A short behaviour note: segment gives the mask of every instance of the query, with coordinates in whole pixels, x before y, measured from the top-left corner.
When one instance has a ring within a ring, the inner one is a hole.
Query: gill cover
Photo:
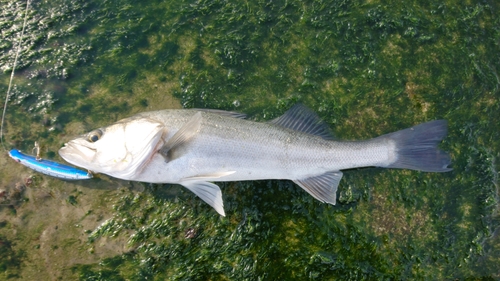
[[[92,171],[106,174],[124,179],[133,179],[136,173],[140,172],[142,168],[149,160],[152,154],[156,152],[163,133],[163,124],[157,121],[146,118],[127,118],[107,127],[95,130],[79,138],[69,141],[64,147],[59,150],[61,157],[70,163],[88,169]]]

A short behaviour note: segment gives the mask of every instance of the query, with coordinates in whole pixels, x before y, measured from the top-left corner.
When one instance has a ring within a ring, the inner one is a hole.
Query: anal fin
[[[225,216],[225,213],[223,207],[222,193],[219,187],[215,184],[204,181],[197,181],[189,180],[187,181],[181,181],[180,184],[187,188],[204,201],[214,208],[220,215]]]
[[[343,174],[339,171],[331,171],[333,172],[328,172],[321,175],[307,178],[294,180],[294,182],[300,186],[312,196],[319,201],[328,203],[334,205],[336,204],[336,193],[338,186]]]

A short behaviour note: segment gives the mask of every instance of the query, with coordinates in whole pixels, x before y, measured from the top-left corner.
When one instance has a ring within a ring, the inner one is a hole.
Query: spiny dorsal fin
[[[169,162],[171,160],[170,153],[175,147],[187,142],[198,132],[201,126],[202,118],[201,112],[197,112],[194,116],[175,133],[159,151]]]
[[[191,110],[201,111],[204,112],[211,113],[227,117],[239,118],[244,119],[248,116],[246,114],[237,112],[229,111],[214,109],[202,109],[196,108]]]
[[[305,106],[301,104],[296,104],[281,116],[277,118],[270,121],[270,123],[290,129],[313,135],[316,135],[328,140],[334,139],[331,133],[327,124],[318,117],[316,113],[315,113]]]
[[[220,215],[225,216],[225,214],[223,206],[222,193],[219,187],[215,184],[203,181],[181,181],[180,184],[187,188],[215,209]]]
[[[339,171],[335,171],[333,172],[328,172],[321,175],[308,178],[304,179],[294,180],[294,182],[300,186],[312,196],[319,201],[324,202],[335,205],[336,201],[336,193],[338,186],[343,174]]]

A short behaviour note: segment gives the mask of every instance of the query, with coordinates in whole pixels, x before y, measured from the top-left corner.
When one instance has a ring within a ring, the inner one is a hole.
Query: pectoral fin
[[[338,186],[343,174],[339,170],[334,172],[328,172],[324,174],[317,176],[304,179],[294,180],[294,182],[300,186],[312,196],[319,201],[324,202],[335,205],[336,201],[336,193]]]
[[[222,193],[219,187],[215,184],[203,181],[183,181],[179,183],[187,188],[215,209],[220,215],[225,216],[225,213],[223,207]]]
[[[174,148],[187,142],[194,136],[199,132],[201,126],[202,118],[201,112],[197,112],[194,116],[175,133],[158,152],[163,155],[167,161],[167,162],[171,160],[171,152]]]

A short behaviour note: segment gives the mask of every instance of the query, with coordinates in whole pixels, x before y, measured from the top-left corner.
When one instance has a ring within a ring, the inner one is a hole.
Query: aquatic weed
[[[353,1],[261,1],[240,3],[207,0],[203,1],[154,1],[147,4],[128,1],[38,3],[30,17],[30,36],[24,39],[22,70],[15,96],[20,110],[10,110],[10,139],[18,147],[29,150],[33,140],[42,137],[53,152],[68,138],[140,111],[168,107],[207,107],[244,111],[254,120],[265,121],[277,117],[296,102],[306,103],[325,120],[339,139],[366,139],[434,119],[448,119],[450,133],[441,146],[453,156],[454,171],[448,174],[427,174],[410,171],[371,169],[346,171],[340,185],[337,206],[320,204],[290,181],[265,181],[222,184],[227,218],[220,218],[207,205],[180,186],[164,185],[146,186],[142,194],[124,188],[116,191],[111,213],[101,214],[100,225],[89,233],[89,247],[99,247],[99,238],[111,243],[119,239],[128,242],[127,252],[103,259],[96,258],[88,265],[70,265],[75,278],[85,280],[106,279],[333,279],[450,279],[483,276],[497,277],[498,252],[498,125],[495,121],[498,114],[498,46],[499,22],[494,5],[486,3],[425,2],[385,3]],[[2,70],[8,70],[7,59],[17,33],[17,3],[2,11],[8,20],[0,22],[7,39],[0,43]],[[77,208],[97,190],[88,187],[87,195],[79,195]],[[185,239],[187,229],[197,229],[197,237]],[[46,118],[53,121],[54,132],[41,123]],[[110,180],[108,188],[116,188],[124,183]],[[169,103],[173,92],[181,103]]]

